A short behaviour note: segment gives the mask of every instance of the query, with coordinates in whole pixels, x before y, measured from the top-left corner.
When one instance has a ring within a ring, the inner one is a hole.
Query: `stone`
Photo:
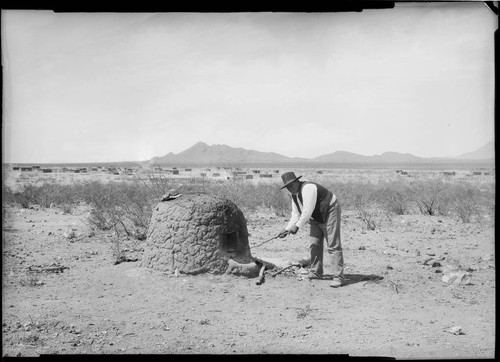
[[[434,262],[434,258],[428,258],[424,260],[423,264],[426,265],[430,265]]]
[[[455,335],[464,335],[465,333],[463,331],[461,326],[454,326],[456,327],[452,327],[448,332]]]
[[[63,236],[68,239],[73,239],[77,237],[77,236],[74,230],[72,229],[70,229],[64,233]]]
[[[493,259],[493,255],[489,254],[487,254],[483,256],[482,259],[484,261],[491,261]]]
[[[442,281],[449,284],[471,284],[472,277],[471,273],[468,272],[462,268],[459,264],[453,263],[449,263],[444,265]]]

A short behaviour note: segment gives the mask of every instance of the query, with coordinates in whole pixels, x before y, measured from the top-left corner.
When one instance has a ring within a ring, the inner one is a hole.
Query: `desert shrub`
[[[262,189],[263,189],[261,194],[263,198],[262,202],[263,206],[269,209],[279,216],[284,216],[288,215],[291,211],[291,198],[287,191],[280,191],[276,185],[262,185]]]
[[[129,184],[125,183],[121,185],[120,192],[122,202],[120,204],[123,215],[131,224],[133,228],[128,233],[140,240],[144,240],[146,238],[147,230],[152,214],[154,204],[158,201],[156,193],[151,193],[151,190],[138,183]]]
[[[14,197],[14,193],[11,188],[6,185],[2,179],[2,205],[12,204],[15,203]]]
[[[495,218],[495,207],[496,201],[495,182],[484,186],[482,190],[480,190],[480,206],[483,213],[489,216],[493,221]]]
[[[119,189],[115,183],[105,184],[97,181],[93,181],[84,185],[84,189],[82,193],[83,200],[91,207],[90,214],[87,220],[91,226],[93,226],[101,230],[110,230],[117,225],[122,216],[122,213],[119,207]]]
[[[147,189],[149,194],[158,199],[165,194],[171,189],[175,188],[175,179],[169,178],[163,174],[158,172],[158,173],[141,169],[134,175],[134,184],[138,187],[141,185]]]
[[[86,219],[90,225],[101,230],[114,230],[117,235],[124,234],[142,240],[146,238],[147,230],[152,214],[153,207],[160,200],[158,194],[163,192],[153,186],[151,187],[137,180],[133,182],[114,182],[106,184],[96,181],[85,184],[82,194],[82,198],[91,208],[89,217]]]
[[[475,216],[480,217],[480,193],[477,187],[467,183],[465,184],[458,184],[453,187],[451,195],[453,196],[451,201],[453,210],[462,222],[467,223],[471,222],[472,218]]]
[[[64,214],[72,214],[73,210],[73,205],[69,203],[64,203],[59,206]]]
[[[411,197],[418,207],[421,213],[427,215],[435,215],[441,205],[442,207],[445,193],[446,186],[441,179],[437,178],[435,179],[416,181],[411,183]]]
[[[354,208],[357,214],[365,224],[366,228],[369,230],[374,230],[378,224],[376,220],[378,205],[377,190],[377,186],[370,183],[353,183],[352,190],[348,197]]]
[[[115,265],[119,263],[123,260],[126,259],[126,255],[121,242],[120,238],[117,236],[115,236],[112,241],[111,244],[111,249],[113,256]]]
[[[336,197],[339,201],[343,210],[355,210],[356,206],[355,197],[356,192],[355,189],[358,184],[346,182],[332,182],[326,181],[321,184],[331,191]]]
[[[37,187],[36,188],[36,203],[43,208],[49,208],[52,203],[57,203],[62,199],[59,197],[59,193],[61,186],[53,183],[46,183],[42,185]]]
[[[435,209],[437,214],[445,216],[449,216],[452,214],[453,206],[452,208],[454,197],[455,199],[455,194],[454,190],[455,186],[454,184],[447,184],[445,188],[441,192],[439,197],[439,201],[437,204]]]
[[[14,202],[19,205],[23,208],[28,208],[33,204],[37,204],[38,202],[37,191],[38,187],[28,184],[20,191],[14,193],[13,196]]]
[[[408,210],[410,199],[410,190],[407,184],[400,181],[391,181],[393,182],[381,183],[379,186],[378,195],[378,199],[381,206],[385,212],[400,215],[406,214],[409,210]]]
[[[38,205],[43,208],[47,208],[54,204],[59,204],[74,205],[78,203],[80,199],[79,184],[64,185],[53,182],[48,182],[37,185],[33,184],[26,184],[21,187],[19,191],[15,192],[10,191],[11,195],[8,195],[7,190],[5,193],[10,201],[24,208],[28,208],[32,205]]]

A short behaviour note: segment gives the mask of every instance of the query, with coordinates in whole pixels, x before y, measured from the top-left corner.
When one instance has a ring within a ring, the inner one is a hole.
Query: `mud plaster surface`
[[[247,227],[245,218],[241,210],[231,201],[206,195],[184,195],[177,199],[159,203],[154,210],[149,228],[144,254],[141,265],[161,271],[173,273],[177,268],[183,272],[192,272],[198,270],[220,274],[225,272],[228,267],[228,259],[233,258],[239,261],[248,263],[252,262],[251,253],[249,248]]]

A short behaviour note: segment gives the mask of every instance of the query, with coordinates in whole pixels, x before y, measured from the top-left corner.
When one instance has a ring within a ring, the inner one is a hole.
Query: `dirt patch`
[[[364,229],[363,222],[347,211],[342,217],[342,233],[347,283],[343,288],[330,289],[328,281],[309,281],[290,271],[272,277],[267,274],[265,283],[256,286],[255,279],[210,273],[173,276],[169,273],[139,266],[141,260],[114,265],[113,234],[92,232],[84,221],[89,211],[81,207],[72,215],[65,215],[57,209],[11,209],[2,233],[3,259],[3,281],[2,320],[4,356],[36,356],[42,354],[130,354],[171,353],[192,354],[270,353],[347,354],[354,356],[388,356],[400,358],[493,358],[495,350],[495,283],[494,226],[487,224],[464,224],[446,217],[415,215],[396,216],[371,232]],[[249,245],[253,256],[272,262],[281,267],[308,255],[307,230],[252,248],[276,234],[286,223],[285,218],[261,213],[246,216]],[[450,260],[457,262],[471,277],[468,284],[444,283],[445,263]],[[122,240],[123,247],[140,259],[146,246],[134,240]],[[77,236],[71,239],[63,235],[70,228]],[[442,264],[429,263],[429,257]]]

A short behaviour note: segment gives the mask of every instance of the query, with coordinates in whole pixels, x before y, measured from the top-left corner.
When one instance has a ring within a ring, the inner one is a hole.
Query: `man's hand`
[[[291,232],[285,229],[284,229],[280,231],[277,237],[282,238],[286,237],[286,236]]]
[[[293,225],[291,230],[289,232],[292,234],[296,234],[299,229],[296,225]]]

